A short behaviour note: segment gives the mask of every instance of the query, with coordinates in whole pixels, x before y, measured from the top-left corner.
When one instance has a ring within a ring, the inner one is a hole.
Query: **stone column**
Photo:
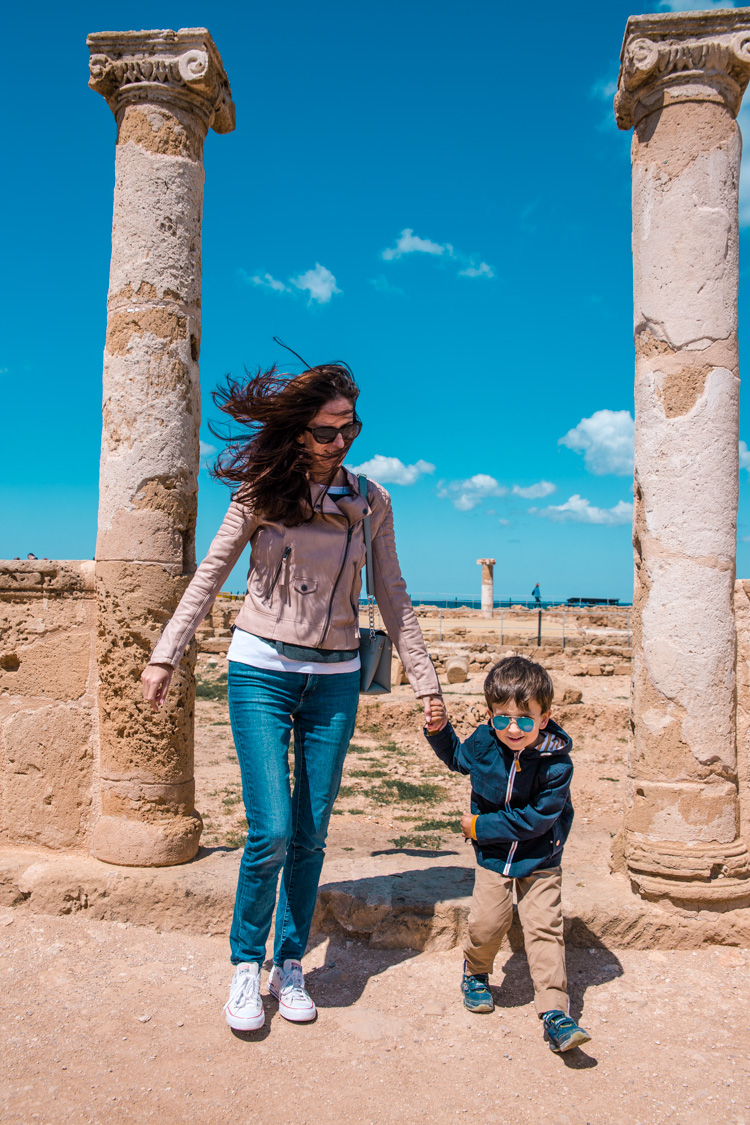
[[[481,609],[483,618],[492,618],[494,607],[494,591],[493,570],[496,563],[496,559],[477,559],[477,565],[482,565]]]
[[[156,866],[183,862],[196,855],[202,824],[193,804],[194,652],[186,657],[175,676],[167,707],[156,715],[141,700],[139,675],[195,568],[194,536],[197,508],[200,403],[199,372],[201,283],[202,149],[209,126],[221,134],[234,128],[234,106],[220,57],[206,29],[102,33],[89,36],[91,88],[104,95],[117,123],[113,233],[103,385],[103,423],[96,571],[98,631],[101,814],[93,834],[93,853],[111,863]]]
[[[631,17],[627,24],[615,108],[619,128],[635,130],[632,144],[635,368],[634,603],[631,776],[631,802],[625,825],[625,857],[630,877],[640,894],[698,906],[735,905],[750,898],[748,852],[740,837],[735,724],[735,637],[733,607],[738,479],[738,425],[739,381],[737,335],[738,242],[738,184],[742,140],[735,120],[750,73],[750,9]]]

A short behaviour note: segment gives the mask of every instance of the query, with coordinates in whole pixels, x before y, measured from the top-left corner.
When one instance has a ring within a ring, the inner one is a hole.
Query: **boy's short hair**
[[[484,682],[484,693],[488,708],[495,704],[504,704],[511,700],[520,708],[532,701],[536,701],[544,714],[550,710],[554,695],[553,683],[547,671],[539,664],[520,656],[510,656],[501,660],[491,668]]]

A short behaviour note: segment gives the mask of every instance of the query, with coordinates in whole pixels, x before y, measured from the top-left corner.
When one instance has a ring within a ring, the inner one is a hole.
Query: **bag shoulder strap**
[[[372,596],[372,579],[371,577],[373,568],[371,522],[370,524],[369,505],[367,493],[368,478],[364,475],[358,475],[359,494],[363,497],[368,505],[368,513],[364,518],[363,522],[366,551],[366,562],[365,566],[366,578],[366,592],[369,600]]]

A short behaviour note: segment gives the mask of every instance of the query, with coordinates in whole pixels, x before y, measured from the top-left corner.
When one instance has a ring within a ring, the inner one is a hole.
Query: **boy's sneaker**
[[[265,1016],[260,995],[260,966],[256,963],[240,963],[236,968],[231,982],[229,999],[224,1008],[227,1024],[235,1030],[249,1031],[256,1030],[264,1025]]]
[[[476,1013],[488,1013],[494,1011],[494,1002],[489,987],[489,973],[472,974],[468,972],[465,960],[461,988],[464,998],[464,1006],[470,1011]]]
[[[293,1022],[306,1022],[314,1019],[316,1015],[316,1007],[305,988],[304,973],[300,962],[292,959],[286,959],[282,966],[274,965],[268,980],[269,992],[278,1000],[280,1015]]]
[[[573,1019],[561,1010],[551,1010],[544,1013],[542,1017],[545,1032],[551,1050],[555,1052],[564,1052],[590,1041],[591,1037],[587,1032],[576,1024]]]

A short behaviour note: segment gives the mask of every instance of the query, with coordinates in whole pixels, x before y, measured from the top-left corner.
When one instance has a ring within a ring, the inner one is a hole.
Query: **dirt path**
[[[471,1017],[462,1010],[457,984],[459,952],[417,954],[320,943],[305,957],[309,984],[321,1012],[315,1025],[286,1024],[268,1000],[266,1029],[254,1034],[232,1034],[221,1016],[230,974],[225,940],[159,933],[121,923],[92,922],[79,915],[71,918],[23,917],[0,910],[0,1119],[7,1125],[135,1122],[284,1125],[377,1125],[468,1120],[515,1125],[664,1125],[747,1124],[750,1120],[750,1033],[748,1023],[750,953],[723,948],[675,953],[570,950],[569,971],[574,1010],[594,1037],[585,1050],[554,1056],[541,1039],[523,954],[502,954],[493,979],[498,1007],[492,1015]]]

